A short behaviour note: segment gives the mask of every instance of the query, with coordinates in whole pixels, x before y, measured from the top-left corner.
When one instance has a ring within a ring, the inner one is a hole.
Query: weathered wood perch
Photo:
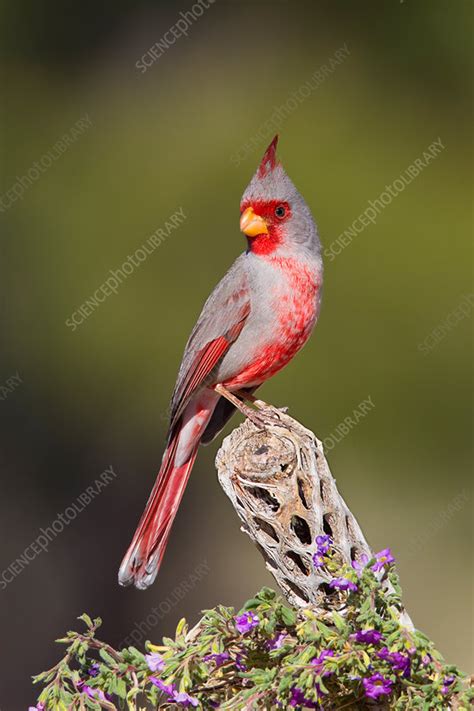
[[[271,416],[261,429],[247,420],[224,440],[216,458],[219,481],[243,523],[242,530],[248,534],[263,556],[267,566],[290,604],[298,607],[311,606],[326,609],[336,607],[341,613],[341,599],[327,586],[330,578],[325,568],[315,569],[312,558],[316,550],[316,536],[330,533],[341,562],[350,563],[365,554],[371,557],[372,552],[356,519],[340,495],[324,454],[322,443],[314,434],[281,410],[271,409]],[[407,612],[403,612],[400,620],[405,626],[413,627]],[[391,583],[385,582],[388,590]]]

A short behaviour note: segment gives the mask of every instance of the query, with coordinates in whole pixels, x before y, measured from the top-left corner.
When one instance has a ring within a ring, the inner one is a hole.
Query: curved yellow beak
[[[252,207],[248,207],[242,214],[240,220],[240,229],[246,236],[253,237],[262,234],[268,234],[268,228],[263,218],[259,216],[253,211]]]

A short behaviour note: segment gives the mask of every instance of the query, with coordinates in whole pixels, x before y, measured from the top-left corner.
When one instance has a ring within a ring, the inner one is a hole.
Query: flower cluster
[[[357,578],[360,578],[367,567],[372,571],[380,574],[383,578],[395,560],[389,547],[375,554],[374,558],[370,560],[368,554],[362,554],[359,560],[352,561],[352,568],[348,571],[346,575],[335,575],[329,580],[328,584],[331,589],[341,591],[346,591],[354,593],[358,592]],[[332,549],[333,543],[331,536],[327,535],[320,535],[316,537],[316,551],[313,556],[313,563],[316,570],[325,567],[331,573],[336,572],[339,566],[335,563]]]
[[[369,564],[372,571],[377,572],[386,571],[384,570],[396,561],[392,554],[390,548],[386,548],[376,553],[372,562],[367,554],[362,554],[359,560],[352,561],[352,566],[359,576],[361,575],[363,571]]]
[[[118,651],[97,639],[96,634],[100,621],[82,615],[87,631],[69,633],[61,642],[68,645],[65,657],[53,668],[37,677],[35,681],[44,685],[36,706],[31,706],[29,711],[47,711],[58,708],[79,709],[113,709],[154,707],[199,709],[224,708],[319,708],[363,707],[362,698],[368,703],[381,703],[394,710],[417,709],[468,711],[474,696],[467,679],[455,666],[447,665],[426,636],[402,625],[396,612],[402,610],[401,594],[390,550],[385,549],[370,559],[361,558],[351,566],[338,566],[330,536],[320,536],[316,542],[318,556],[324,559],[325,570],[332,576],[332,588],[342,593],[329,596],[326,607],[295,610],[286,605],[271,589],[264,588],[239,611],[221,606],[207,611],[190,635],[185,619],[179,622],[174,639],[165,638],[161,646],[151,645],[143,652],[131,647]],[[390,592],[380,581],[388,577]]]

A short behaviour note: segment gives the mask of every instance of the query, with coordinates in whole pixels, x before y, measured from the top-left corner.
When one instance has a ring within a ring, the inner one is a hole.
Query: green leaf
[[[261,600],[268,601],[272,601],[276,599],[277,597],[277,593],[271,588],[267,586],[265,586],[259,591],[258,596]]]
[[[316,620],[316,624],[321,633],[327,638],[328,638],[334,635],[334,631],[332,630],[319,620]]]
[[[340,614],[337,611],[333,610],[332,614],[332,618],[336,627],[341,633],[345,633],[346,632],[348,628],[347,624]]]
[[[291,627],[295,625],[297,617],[295,611],[289,607],[282,605],[280,609],[280,615],[282,620],[287,626]]]
[[[242,609],[241,607],[241,612],[243,612],[254,609],[260,607],[262,601],[256,597],[250,599],[246,601],[243,607]]]
[[[105,649],[101,648],[99,651],[99,653],[101,657],[106,663],[108,665],[112,667],[116,667],[116,663],[114,659]]]
[[[117,678],[116,680],[116,684],[115,693],[118,697],[122,699],[126,699],[127,695],[127,687],[125,681],[121,678]]]
[[[87,613],[84,613],[78,617],[78,619],[84,621],[86,625],[90,628],[93,627],[93,623],[91,618],[90,617]]]
[[[186,620],[184,617],[179,620],[176,630],[175,634],[176,638],[180,636],[186,632],[187,624]]]

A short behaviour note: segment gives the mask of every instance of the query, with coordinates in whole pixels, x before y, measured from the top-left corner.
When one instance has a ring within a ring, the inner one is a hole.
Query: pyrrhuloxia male
[[[237,408],[258,422],[258,414],[241,400],[249,398],[256,388],[286,365],[308,340],[319,314],[323,272],[320,240],[310,210],[276,157],[277,135],[268,147],[258,169],[242,196],[240,226],[248,241],[248,249],[239,256],[207,300],[186,346],[171,403],[171,415],[166,447],[157,479],[132,541],[120,567],[119,581],[122,586],[132,584],[144,590],[153,583],[159,569],[174,520],[200,444],[207,444],[217,435]]]

